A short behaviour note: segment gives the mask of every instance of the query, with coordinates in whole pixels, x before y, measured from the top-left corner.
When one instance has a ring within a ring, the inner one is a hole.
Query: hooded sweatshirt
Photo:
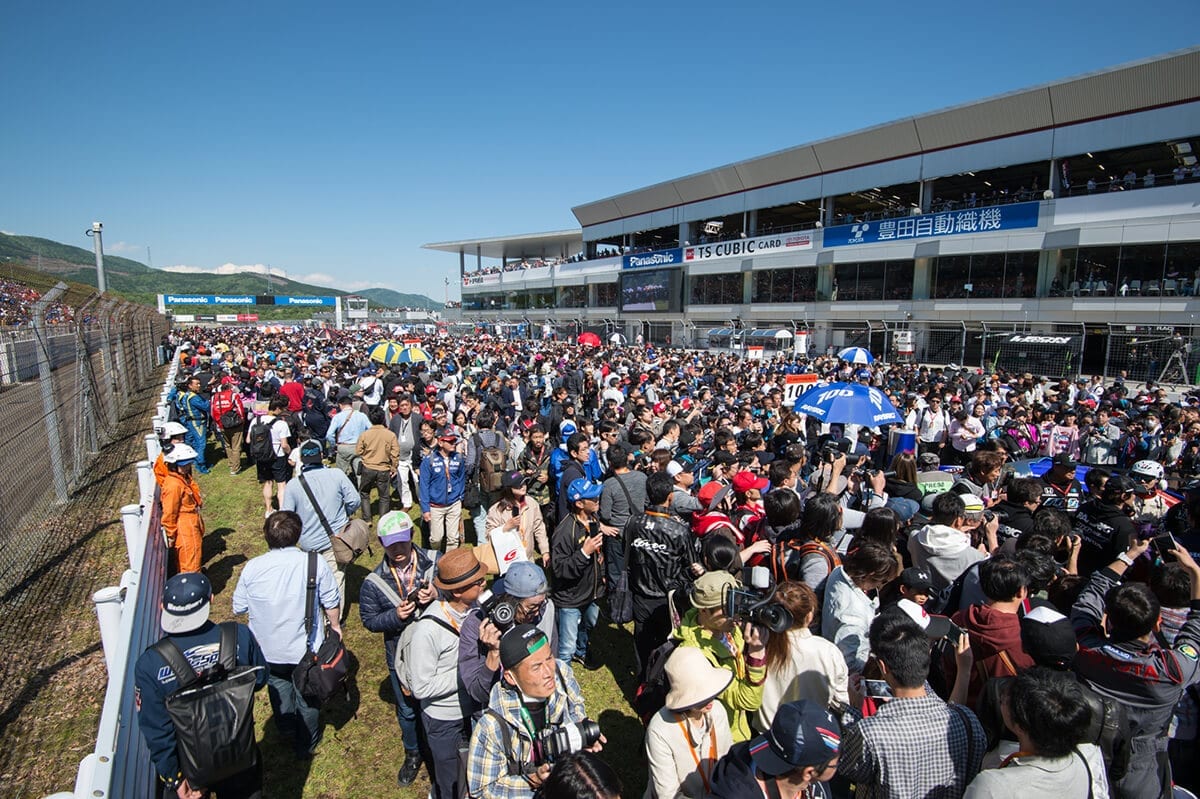
[[[936,591],[942,591],[975,562],[984,560],[987,556],[971,546],[968,534],[947,525],[930,523],[919,530],[909,539],[908,548],[914,565],[930,571],[932,582]]]
[[[719,760],[713,773],[711,789],[709,796],[713,799],[753,799],[764,794],[755,777],[755,768],[749,752],[749,743],[740,743],[733,746],[726,755]],[[815,799],[828,799],[830,795],[827,783],[817,783],[812,786],[813,791],[810,795]]]
[[[1033,659],[1023,650],[1021,637],[1020,618],[1018,614],[997,610],[989,605],[972,605],[952,615],[952,621],[968,633],[974,661],[969,683],[967,705],[974,707],[988,677],[1010,677],[1035,665]],[[951,664],[948,674],[948,680],[954,680],[955,666]]]

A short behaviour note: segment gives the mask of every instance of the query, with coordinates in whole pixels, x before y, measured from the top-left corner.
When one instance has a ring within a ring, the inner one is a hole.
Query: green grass
[[[384,657],[382,636],[363,629],[356,600],[362,580],[377,563],[381,553],[376,546],[374,556],[366,553],[347,569],[348,618],[343,626],[346,644],[357,658],[356,693],[349,702],[337,699],[323,709],[324,739],[311,763],[298,764],[274,730],[266,690],[259,692],[255,714],[258,737],[264,754],[266,797],[426,796],[429,786],[424,768],[415,784],[406,789],[398,789],[394,779],[404,757]],[[231,596],[243,563],[267,550],[262,535],[262,497],[252,468],[232,477],[224,460],[218,460],[211,474],[198,477],[204,494],[205,564],[215,589],[213,616],[217,621],[232,618]],[[642,727],[626,701],[633,691],[634,660],[631,625],[621,629],[608,624],[595,630],[593,644],[606,666],[592,673],[579,667],[575,673],[585,694],[589,716],[598,721],[608,741],[603,757],[621,773],[626,797],[640,797],[646,780]],[[468,538],[473,527],[467,522]]]

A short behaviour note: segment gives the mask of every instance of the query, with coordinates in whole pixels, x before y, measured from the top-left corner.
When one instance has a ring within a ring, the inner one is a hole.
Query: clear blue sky
[[[20,2],[8,5],[0,58],[5,114],[0,130],[0,229],[90,247],[82,231],[94,218],[105,222],[106,249],[144,261],[149,245],[155,267],[265,266],[347,289],[379,285],[444,297],[443,278],[457,275],[457,257],[419,249],[426,242],[576,227],[569,207],[677,176],[862,127],[1194,45],[1193,2],[1167,2],[1137,14],[1124,1],[856,3],[742,2],[291,3],[255,1],[234,3]]]

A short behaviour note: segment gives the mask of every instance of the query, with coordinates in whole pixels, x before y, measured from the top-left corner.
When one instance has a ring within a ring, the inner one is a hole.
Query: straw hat
[[[730,670],[713,666],[699,648],[688,646],[678,646],[666,661],[665,669],[670,688],[665,701],[665,707],[677,712],[704,705],[718,696],[731,684],[734,675]]]

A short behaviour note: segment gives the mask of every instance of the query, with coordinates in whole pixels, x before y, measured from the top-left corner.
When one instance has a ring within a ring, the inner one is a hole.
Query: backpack
[[[405,691],[411,693],[411,663],[405,656],[410,650],[414,632],[420,622],[427,620],[434,622],[458,637],[460,633],[451,624],[435,616],[423,615],[410,622],[404,629],[395,649],[394,667],[400,684]]]
[[[506,468],[507,460],[507,442],[502,434],[493,431],[493,435],[497,437],[499,441],[498,446],[483,447],[481,433],[475,433],[474,442],[476,449],[476,464],[480,489],[485,492],[495,493],[501,489],[502,478]]]
[[[777,541],[770,554],[770,567],[774,581],[778,584],[790,581],[801,581],[800,566],[805,556],[812,554],[820,554],[825,560],[829,574],[841,563],[840,558],[829,546],[814,540],[810,540],[800,543],[793,539]]]
[[[249,443],[248,450],[251,458],[256,462],[271,462],[276,456],[271,429],[279,417],[273,417],[268,423],[260,417],[251,427],[249,435]]]
[[[680,644],[678,640],[672,637],[651,652],[647,659],[644,680],[638,687],[632,704],[635,711],[641,719],[644,725],[648,725],[655,714],[665,706],[666,697],[670,687],[665,669],[667,660]]]
[[[165,707],[175,729],[176,745],[181,772],[192,786],[212,785],[254,766],[256,758],[253,715],[254,695],[260,667],[237,667],[237,624],[232,621],[219,624],[220,638],[217,664],[198,675],[173,639],[165,637],[152,646],[175,675],[179,687],[165,699]]]

